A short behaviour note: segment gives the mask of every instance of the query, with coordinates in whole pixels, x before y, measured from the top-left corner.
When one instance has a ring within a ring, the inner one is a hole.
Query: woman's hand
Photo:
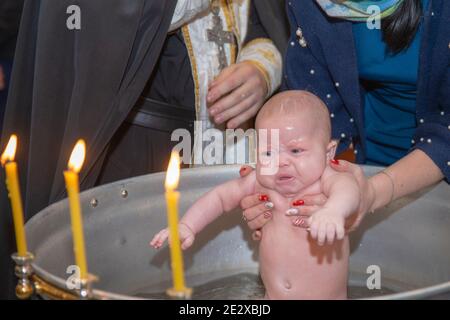
[[[272,218],[272,212],[274,205],[270,200],[267,195],[259,194],[255,194],[243,198],[240,205],[243,212],[243,217],[247,222],[250,229],[255,231],[252,236],[254,240],[260,240],[262,235],[261,230],[264,225]],[[286,215],[294,217],[293,222],[296,226],[303,227],[307,227],[306,222],[312,213],[318,210],[327,200],[326,195],[320,194],[318,195],[305,196],[302,200],[294,201],[293,207],[298,208],[296,213],[291,213],[287,212]],[[241,166],[240,173],[241,177],[248,176],[254,169],[249,166]]]
[[[209,112],[215,123],[220,124],[227,122],[227,128],[234,129],[254,117],[262,106],[268,93],[268,87],[263,74],[252,62],[245,61],[230,66],[222,71],[218,77],[212,82],[207,97],[207,101],[209,106]]]
[[[258,194],[254,194],[246,197],[242,199],[240,205],[243,212],[243,218],[247,223],[250,229],[254,231],[252,235],[253,239],[257,241],[261,239],[262,234],[261,229],[272,217],[272,210],[274,206],[267,195]],[[240,170],[240,176],[244,177],[251,173],[254,169],[252,167],[244,165]]]

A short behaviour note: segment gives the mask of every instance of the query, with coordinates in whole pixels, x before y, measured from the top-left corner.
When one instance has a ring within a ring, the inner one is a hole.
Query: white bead
[[[358,154],[358,150],[355,149],[354,152],[355,155]]]
[[[421,139],[420,137],[420,141],[423,142],[424,140],[423,136]]]
[[[447,165],[450,166],[450,161],[449,162],[448,160]]]
[[[313,69],[311,69],[310,72],[311,75],[314,75],[315,74],[315,70]]]
[[[431,16],[434,16],[434,12],[431,12]]]
[[[295,46],[295,42],[292,41],[290,44],[291,46]]]
[[[299,27],[296,31],[296,35],[300,37],[301,35],[302,37],[302,32],[300,28]]]
[[[443,111],[441,111],[440,115],[443,116],[445,115],[445,112]]]
[[[335,84],[336,87],[339,87],[340,85],[339,81],[338,83],[337,81]]]
[[[450,124],[448,127],[449,131],[450,129]]]
[[[419,121],[422,125],[424,123],[424,119],[420,119]]]
[[[335,116],[334,113],[331,113],[330,116],[332,118],[336,117]]]
[[[342,137],[343,139],[346,137],[345,133],[342,133],[341,135],[341,139]]]
[[[354,119],[352,118],[351,117],[349,121],[352,123],[354,122]]]
[[[326,96],[329,100],[331,98],[331,94],[327,94]]]
[[[292,4],[291,2],[288,3],[290,7]]]
[[[431,139],[427,139],[427,143],[431,143],[433,141]]]
[[[411,143],[414,144],[415,144],[415,140],[411,140]]]

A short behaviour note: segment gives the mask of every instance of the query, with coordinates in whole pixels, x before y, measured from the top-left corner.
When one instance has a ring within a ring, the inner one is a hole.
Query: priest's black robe
[[[2,151],[11,133],[16,133],[20,139],[16,157],[19,167],[25,206],[25,219],[30,218],[37,211],[64,196],[64,183],[62,173],[65,168],[72,149],[78,137],[87,140],[87,158],[80,176],[81,188],[91,187],[96,179],[109,142],[139,97],[157,61],[169,28],[176,2],[175,0],[76,0],[28,0],[25,4],[18,41],[15,61],[0,147]],[[4,184],[0,182],[0,220],[0,298],[12,298],[12,270],[9,255],[16,248],[12,235],[13,226]],[[67,8],[75,3],[81,8],[81,30],[68,30],[66,23],[68,17]],[[1,169],[0,180],[4,182],[4,173]]]
[[[174,33],[166,37],[175,6],[176,0],[80,0],[76,2],[81,9],[81,30],[70,30],[66,29],[67,7],[75,2],[69,0],[28,0],[25,5],[18,45],[12,83],[0,146],[2,151],[10,134],[15,132],[19,137],[19,147],[16,157],[19,164],[26,220],[48,205],[64,197],[65,193],[62,173],[65,168],[72,149],[78,137],[87,141],[87,158],[80,175],[81,189],[86,189],[100,183],[137,174],[127,169],[136,167],[139,171],[146,164],[130,163],[120,164],[126,171],[120,171],[113,160],[115,147],[125,136],[130,140],[147,138],[148,128],[128,130],[126,120],[141,95],[192,108],[194,99],[193,86],[187,54],[180,41],[180,34]],[[4,185],[0,183],[0,286],[0,298],[7,297],[12,298],[14,284],[9,256],[15,248],[10,210]],[[283,1],[275,0],[256,0],[258,12],[279,12],[262,20],[263,27],[275,35],[275,43],[282,47],[286,40]],[[171,68],[172,75],[180,75],[168,91],[161,90],[162,79],[154,80],[159,77],[167,77],[167,60],[173,58],[172,53],[176,53],[179,72]],[[131,151],[140,155],[133,157],[148,163],[142,150],[131,147]],[[167,133],[154,131],[154,135],[160,134],[167,139]],[[260,31],[253,33],[248,36],[258,37]],[[275,5],[278,11],[268,10]],[[1,169],[0,180],[5,179]],[[167,154],[160,148],[160,153]]]
[[[176,129],[187,129],[193,138],[193,123],[195,119],[195,91],[191,64],[181,30],[177,31],[168,35],[157,65],[142,95],[142,99],[133,110],[132,116],[127,119],[119,129],[112,140],[108,153],[96,184],[100,185],[130,177],[142,175],[152,172],[157,172],[166,170],[171,150],[179,141],[171,141],[171,133]],[[284,1],[274,0],[260,0],[251,2],[248,25],[248,30],[245,42],[249,42],[257,38],[271,38],[280,51],[284,51],[287,41],[287,22],[284,11]],[[150,117],[149,122],[143,121],[142,117]],[[158,111],[158,106],[154,107],[155,101],[158,105],[163,102]],[[136,117],[137,112],[142,113]]]

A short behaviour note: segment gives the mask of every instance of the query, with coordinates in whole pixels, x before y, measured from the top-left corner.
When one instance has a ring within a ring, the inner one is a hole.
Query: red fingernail
[[[292,205],[293,206],[302,206],[306,203],[302,200],[297,200],[293,202]]]
[[[339,165],[339,160],[335,159],[331,159],[333,160],[330,160],[330,162],[336,165]]]
[[[259,198],[260,201],[265,201],[263,202],[269,201],[269,197],[266,195],[260,195]]]
[[[241,173],[239,174],[241,174],[247,170],[247,169],[248,168],[244,167],[242,168],[241,168],[239,172]]]

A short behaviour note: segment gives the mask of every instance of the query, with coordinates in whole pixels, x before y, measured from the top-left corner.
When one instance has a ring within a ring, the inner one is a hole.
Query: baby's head
[[[331,124],[328,110],[324,103],[316,96],[306,91],[287,91],[276,95],[263,106],[256,119],[256,127],[258,134],[258,152],[257,175],[258,181],[264,186],[285,195],[295,195],[321,178],[329,160],[334,157],[336,149],[336,142],[331,141]]]

